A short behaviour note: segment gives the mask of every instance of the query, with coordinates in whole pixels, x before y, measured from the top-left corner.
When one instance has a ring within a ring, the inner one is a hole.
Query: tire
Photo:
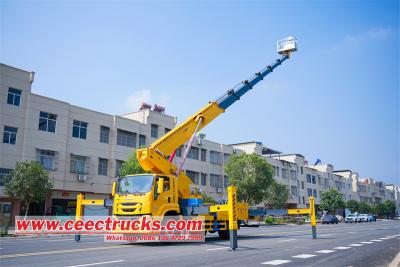
[[[225,240],[229,239],[230,237],[229,230],[218,230],[218,234],[220,238],[220,239]]]

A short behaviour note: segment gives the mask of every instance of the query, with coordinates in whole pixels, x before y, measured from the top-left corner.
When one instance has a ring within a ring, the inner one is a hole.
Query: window
[[[313,195],[316,199],[317,197],[317,190],[313,189]]]
[[[182,152],[183,146],[180,146],[176,151],[176,156],[178,157],[182,157]]]
[[[206,149],[201,149],[201,161],[205,161],[204,162],[206,161],[206,157],[207,151]]]
[[[286,179],[288,178],[288,174],[287,169],[282,168],[282,176],[285,180]]]
[[[158,125],[154,124],[151,124],[151,137],[156,138],[158,138]]]
[[[278,178],[280,174],[279,173],[280,168],[278,167],[276,167],[276,175]]]
[[[165,128],[165,134],[169,132],[170,131],[172,130],[168,128]]]
[[[298,195],[298,188],[295,186],[291,186],[291,193],[292,197],[297,197]]]
[[[301,184],[302,185],[302,189],[304,189],[304,181],[302,181]]]
[[[222,164],[222,153],[220,152],[214,151],[210,151],[210,163],[215,164]]]
[[[188,170],[186,170],[186,175],[191,179],[194,184],[198,185],[199,183],[199,172],[192,171]]]
[[[73,128],[72,137],[74,137],[82,139],[86,139],[87,133],[87,127],[88,123],[80,121],[74,120],[73,123]]]
[[[231,155],[227,153],[224,153],[224,162],[228,161]]]
[[[101,143],[105,143],[108,144],[109,142],[109,138],[110,128],[105,126],[100,126],[100,141]]]
[[[306,177],[308,183],[311,183],[311,175],[309,174],[307,174]]]
[[[6,182],[10,180],[11,178],[11,173],[12,169],[4,168],[0,168],[0,186],[4,186]]]
[[[311,197],[313,194],[313,190],[311,188],[307,188],[308,197]]]
[[[55,170],[55,160],[56,152],[54,151],[38,149],[36,149],[36,161],[40,163],[43,167],[44,169],[49,170]]]
[[[71,154],[70,172],[72,173],[83,174],[88,174],[89,162],[87,162],[89,158],[88,158],[84,156],[75,155]]]
[[[224,175],[224,188],[227,188],[229,184],[229,180],[228,176]]]
[[[3,143],[14,144],[16,144],[17,128],[6,126],[4,126],[3,141]]]
[[[294,170],[290,170],[290,177],[292,180],[296,180],[297,178],[297,172]]]
[[[302,203],[305,204],[305,197],[303,195],[302,199]]]
[[[42,131],[45,131],[55,133],[56,125],[56,121],[57,115],[46,112],[44,112],[40,111],[39,120],[39,124],[38,129]]]
[[[303,167],[300,167],[301,173],[302,176],[303,174]]]
[[[200,159],[199,158],[199,148],[195,147],[192,146],[189,151],[188,156],[188,158],[196,160]]]
[[[115,175],[116,177],[120,176],[120,169],[122,166],[124,162],[120,160],[116,160],[116,171]]]
[[[207,174],[205,173],[201,173],[201,186],[206,186],[207,184]]]
[[[9,88],[8,93],[7,104],[13,105],[16,106],[20,106],[20,103],[22,91],[17,89],[11,88]]]
[[[145,135],[141,135],[140,133],[139,138],[139,148],[147,146],[146,145],[146,137]]]
[[[222,179],[221,175],[214,174],[210,174],[210,186],[213,187],[222,187]]]
[[[108,159],[100,158],[99,157],[98,170],[98,175],[102,175],[107,176],[108,174]]]
[[[131,147],[136,147],[136,138],[137,134],[135,133],[119,129],[117,129],[117,144],[119,145]]]
[[[316,176],[313,175],[312,178],[312,183],[315,184],[316,184]]]

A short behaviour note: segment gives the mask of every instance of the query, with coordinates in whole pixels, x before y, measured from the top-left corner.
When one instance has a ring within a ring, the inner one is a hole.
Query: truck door
[[[159,216],[163,215],[163,214],[174,206],[173,190],[172,179],[168,176],[157,176],[155,180],[154,193],[153,214],[155,216]],[[160,193],[158,189],[158,185],[161,178],[163,179],[163,192]]]

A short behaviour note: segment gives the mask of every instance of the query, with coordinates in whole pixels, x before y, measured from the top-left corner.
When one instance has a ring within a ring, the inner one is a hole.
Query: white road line
[[[338,246],[340,247],[336,247],[332,249],[343,250],[350,249],[350,247]]]
[[[319,250],[321,251],[316,251],[316,253],[325,254],[336,252],[333,250]]]
[[[374,239],[369,241],[376,242],[381,242],[383,241],[378,239]]]
[[[103,262],[91,263],[79,265],[73,265],[67,267],[77,267],[90,266],[99,265],[113,263],[122,262],[125,260],[117,260],[113,261],[109,261]]]
[[[391,238],[383,237],[378,239],[387,240]]]
[[[373,244],[373,242],[366,241],[363,241],[359,243],[366,244]]]
[[[348,246],[355,247],[363,246],[363,244],[360,244],[356,243],[355,244],[351,244]]]
[[[357,232],[347,232],[350,234],[355,234]]]
[[[278,265],[291,262],[290,260],[272,260],[274,261],[263,262],[260,264],[269,265]]]
[[[305,259],[306,258],[310,258],[315,256],[317,255],[309,254],[301,254],[299,255],[293,256],[291,257],[297,258],[301,258]]]
[[[207,249],[207,251],[211,251],[224,249],[228,249],[228,247],[221,247],[217,248],[213,248]]]
[[[332,236],[334,234],[320,234],[319,236],[321,237],[322,235],[322,237],[327,236]]]
[[[289,242],[297,240],[295,239],[286,239],[288,240],[283,240],[276,242],[278,243]]]

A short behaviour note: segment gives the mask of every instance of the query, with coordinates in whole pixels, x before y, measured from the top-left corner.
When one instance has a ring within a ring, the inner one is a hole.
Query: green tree
[[[337,209],[344,208],[345,204],[340,193],[335,189],[328,189],[330,190],[324,191],[321,195],[321,201],[320,208],[321,210],[330,211],[336,211]]]
[[[215,199],[208,195],[204,192],[201,193],[203,200],[204,201],[202,202],[211,204],[215,204],[218,202]]]
[[[51,189],[53,185],[48,176],[48,172],[44,170],[42,166],[36,161],[25,161],[21,162],[17,162],[15,169],[12,171],[10,180],[6,182],[5,187],[5,193],[11,197],[18,199],[22,201],[26,208],[25,217],[27,216],[30,205],[34,203],[40,203],[46,199],[47,192]]]
[[[122,177],[128,175],[138,174],[142,173],[146,173],[138,162],[136,154],[136,150],[133,151],[133,152],[128,158],[122,165],[119,170],[120,176]]]
[[[374,209],[376,215],[379,215],[377,216],[382,217],[386,215],[387,213],[387,209],[386,204],[385,206],[382,202],[381,204],[376,205]]]
[[[286,186],[282,184],[280,184],[274,181],[271,185],[267,190],[266,200],[265,203],[269,208],[276,209],[281,209],[285,207],[289,196],[289,192]]]
[[[386,215],[389,219],[389,217],[394,217],[396,212],[396,206],[394,202],[389,200],[387,200],[382,204],[384,204],[386,211]]]
[[[357,211],[362,214],[367,214],[372,212],[372,207],[368,204],[364,202],[360,202],[359,205],[359,207]]]
[[[273,182],[273,170],[270,164],[268,164],[264,158],[255,154],[244,154],[236,155],[229,158],[225,165],[225,173],[229,176],[229,184],[237,186],[238,194],[238,200],[246,202],[250,204],[257,204],[266,199],[268,188]]]
[[[355,200],[349,200],[348,202],[347,200],[346,207],[347,208],[353,213],[358,212],[359,206],[359,202],[358,202]]]

